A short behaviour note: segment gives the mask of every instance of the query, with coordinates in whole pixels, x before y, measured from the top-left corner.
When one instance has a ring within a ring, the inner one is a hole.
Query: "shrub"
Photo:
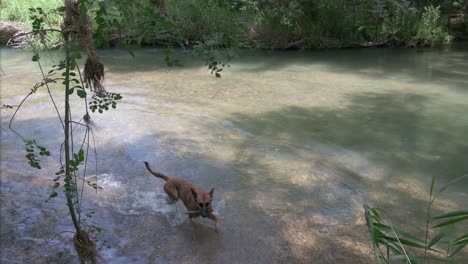
[[[448,33],[446,29],[441,26],[440,21],[440,12],[439,7],[435,7],[431,5],[426,7],[425,6],[421,18],[421,20],[418,26],[418,30],[415,38],[418,44],[422,46],[433,46],[437,45],[446,44],[450,42],[452,38]]]
[[[200,0],[198,1],[184,0],[178,1],[171,1],[167,3],[168,12],[176,24],[182,38],[191,41],[200,41],[205,43],[209,42],[214,46],[232,46],[239,47],[248,45],[248,35],[249,25],[252,23],[248,6],[244,6],[240,8],[236,5],[227,0]]]

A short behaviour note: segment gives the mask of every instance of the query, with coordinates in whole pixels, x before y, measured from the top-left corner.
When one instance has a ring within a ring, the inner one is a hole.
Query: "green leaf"
[[[82,161],[84,161],[84,150],[82,149],[81,148],[78,154],[79,159],[80,163]]]
[[[58,193],[54,191],[50,196],[50,198],[53,198],[57,196],[58,194]]]
[[[33,61],[38,61],[40,59],[39,54],[38,55],[37,53],[33,55],[32,60]]]
[[[435,237],[434,235],[433,239],[429,242],[427,247],[430,248],[438,242],[445,234],[445,232],[442,232],[438,233]]]
[[[451,181],[445,185],[440,189],[438,193],[441,193],[442,192],[446,189],[451,185],[461,180],[463,180],[463,179],[468,177],[468,173],[467,175],[464,175],[456,178]]]
[[[425,240],[421,238],[415,236],[407,232],[402,231],[395,228],[393,228],[390,226],[378,223],[374,223],[374,226],[380,230],[382,230],[391,233],[395,232],[396,235],[400,237],[400,236],[420,243],[425,243]]]
[[[433,219],[439,219],[452,217],[459,216],[468,216],[468,211],[464,210],[460,210],[462,211],[455,211],[445,214],[433,217]]]
[[[452,258],[454,256],[466,246],[466,244],[464,245],[459,245],[451,254],[450,252],[449,258]]]
[[[86,96],[86,91],[80,89],[78,90],[77,91],[77,95],[81,98],[85,98]]]
[[[82,56],[80,52],[76,52],[72,55],[77,59],[81,59]]]
[[[424,260],[430,260],[447,263],[453,263],[452,261],[448,259],[431,256],[427,256],[409,255],[405,255],[401,254],[403,255],[397,255],[390,257],[390,260],[405,260],[409,258],[411,261]]]
[[[435,176],[433,176],[432,179],[430,189],[430,196],[431,198],[433,193],[435,182]]]
[[[386,244],[394,254],[401,254],[401,248],[394,243],[392,242],[387,242]]]
[[[465,234],[453,240],[452,243],[457,243],[458,240],[458,242],[465,239],[468,239],[468,233],[466,234]]]
[[[407,239],[399,238],[398,239],[393,237],[385,236],[385,235],[381,238],[391,241],[412,247],[417,248],[425,249],[426,248],[424,244],[418,243]],[[434,250],[432,251],[436,251],[438,250]]]
[[[468,216],[461,216],[463,217],[459,217],[443,222],[438,224],[432,227],[434,228],[441,227],[454,224],[460,222],[467,220],[468,220]]]
[[[460,240],[457,242],[453,244],[455,245],[464,245],[464,246],[468,245],[468,239],[463,239],[465,240]]]
[[[68,95],[69,95],[73,94],[74,90],[75,89],[71,88],[68,90]]]

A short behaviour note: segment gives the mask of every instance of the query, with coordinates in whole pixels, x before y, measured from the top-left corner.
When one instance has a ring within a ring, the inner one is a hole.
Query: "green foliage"
[[[11,105],[7,105],[3,104],[0,108],[1,109],[12,109],[16,106]]]
[[[225,0],[202,0],[198,1],[186,0],[168,1],[168,11],[177,26],[179,38],[187,43],[197,41],[205,43],[209,43],[213,47],[244,47],[249,45],[247,37],[248,26],[253,18],[249,17],[249,13],[247,8],[234,9],[231,1]]]
[[[102,113],[109,110],[109,106],[114,109],[115,109],[117,105],[117,101],[122,99],[123,98],[120,94],[114,93],[107,93],[105,94],[95,94],[92,96],[92,100],[90,101],[89,106],[90,110],[94,113],[97,109],[99,113]]]
[[[58,196],[57,188],[61,186],[60,182],[63,178],[63,186],[69,212],[76,231],[75,240],[80,239],[80,243],[75,243],[75,247],[82,262],[86,260],[95,263],[97,258],[97,253],[95,243],[87,239],[88,233],[82,229],[81,225],[83,224],[81,202],[83,196],[77,185],[78,181],[86,182],[97,190],[97,183],[92,183],[86,179],[86,167],[89,148],[90,135],[93,123],[88,112],[88,105],[86,87],[94,94],[90,106],[94,104],[101,114],[104,110],[109,110],[109,106],[116,108],[117,101],[123,98],[119,94],[109,93],[105,90],[101,82],[104,76],[104,67],[100,61],[91,39],[92,28],[87,13],[89,9],[90,2],[86,0],[80,0],[76,3],[71,1],[65,2],[67,11],[64,15],[66,23],[59,29],[54,28],[43,8],[30,8],[32,25],[32,31],[24,34],[28,37],[33,36],[38,37],[40,42],[46,45],[44,37],[48,32],[57,32],[65,50],[65,58],[57,65],[53,65],[46,75],[43,70],[40,57],[36,45],[32,44],[34,52],[31,60],[37,64],[42,74],[42,81],[36,84],[18,106],[10,121],[9,128],[25,142],[27,160],[32,167],[41,169],[38,156],[42,155],[49,156],[50,152],[44,147],[37,144],[35,140],[27,140],[11,127],[16,114],[20,109],[25,101],[43,87],[47,88],[47,92],[56,111],[63,128],[64,138],[60,153],[60,171],[56,173],[53,189],[47,201]],[[61,114],[55,103],[54,97],[50,91],[48,84],[57,82],[59,80],[63,83],[65,111]],[[83,104],[85,113],[82,119],[77,122],[73,120],[70,107],[71,96],[75,91]],[[73,139],[76,133],[73,126],[83,126],[85,130],[78,153],[73,153],[75,141]],[[83,51],[87,55],[83,75],[80,70],[78,62]],[[83,172],[83,178],[78,177],[77,172]],[[64,13],[65,8],[61,8],[56,10]],[[79,18],[71,14],[80,14]],[[60,77],[53,77],[58,73]],[[95,100],[94,95],[100,98]],[[69,33],[72,28],[74,33]],[[84,169],[79,167],[84,164]]]
[[[316,1],[296,0],[286,2],[270,0],[255,1],[261,15],[259,21],[260,28],[258,33],[260,38],[266,46],[277,48],[302,47],[307,48],[340,47],[355,46],[362,42],[380,42],[387,41],[387,37],[392,36],[399,31],[402,25],[406,25],[403,15],[408,13],[407,1],[396,1],[403,3],[387,0],[367,0],[357,1],[335,0],[320,0]]]
[[[358,26],[358,30],[365,41],[370,41],[380,43],[384,43],[388,46],[412,45],[414,36],[416,33],[418,20],[416,7],[415,9],[412,1],[401,0],[397,1],[385,0],[376,1],[372,0],[366,0],[363,4],[358,6],[357,8],[359,16],[357,20]]]
[[[227,47],[242,48],[258,47],[265,48],[308,48],[349,47],[362,45],[411,46],[432,46],[448,43],[451,39],[446,28],[440,21],[440,12],[453,13],[464,9],[463,0],[422,1],[400,0],[360,0],[356,1],[338,0],[292,0],[288,1],[272,0],[188,0],[166,1],[167,10],[159,10],[159,0],[124,0],[104,1],[92,1],[89,8],[96,26],[94,39],[98,47],[120,46],[129,48],[144,45],[180,46],[185,48],[199,46],[200,42],[211,49]],[[57,29],[61,18],[55,15],[60,9],[59,2],[51,1],[57,4],[39,9],[32,7],[34,14],[11,18],[26,22],[30,28],[38,28],[38,24],[48,23]],[[56,46],[58,37],[54,32],[35,37],[48,46]],[[11,0],[5,0],[1,5],[8,6],[21,6],[22,13],[30,7],[22,0],[20,5]],[[168,65],[173,66],[177,65],[170,59]],[[441,8],[428,5],[429,3],[438,4]],[[220,57],[217,62],[222,63]]]
[[[61,17],[57,11],[64,2],[60,0],[40,0],[36,1],[20,0],[2,0],[0,3],[0,20],[21,22],[23,26],[23,31],[28,31],[41,28],[45,25],[49,28],[59,29],[59,26],[61,22]],[[49,32],[45,31],[40,34],[35,34],[29,38],[30,42],[28,48],[32,50],[55,48],[60,41],[60,34],[56,32]],[[36,46],[33,48],[30,46]]]
[[[78,153],[73,155],[74,159],[69,161],[70,165],[70,171],[73,172],[78,170],[78,166],[84,161],[84,150],[82,149],[80,149]]]
[[[94,38],[98,47],[107,47],[111,44],[126,47],[138,46],[142,44],[162,44],[174,42],[174,24],[163,15],[157,8],[159,1],[155,0],[142,0],[138,1],[128,0],[116,0],[114,1],[98,1],[91,9],[94,15],[94,19],[96,26],[96,30],[94,34]]]
[[[444,191],[451,185],[461,180],[468,178],[468,175],[464,175],[453,180],[439,189],[438,193],[434,193],[435,185],[435,177],[432,178],[431,186],[429,192],[429,197],[426,220],[426,237],[422,238],[400,230],[390,225],[379,209],[364,205],[366,224],[370,233],[375,255],[380,263],[390,263],[394,260],[406,260],[410,263],[415,262],[419,260],[441,262],[455,263],[455,257],[462,249],[468,245],[468,234],[465,229],[457,229],[458,225],[468,224],[468,211],[464,210],[451,212],[430,218],[430,213],[432,206],[438,195]],[[434,234],[429,241],[429,224],[430,220],[438,222],[431,228]],[[428,256],[427,251],[434,252]],[[409,250],[416,253],[410,255]]]
[[[28,161],[29,165],[33,167],[34,168],[41,169],[40,162],[38,158],[38,154],[41,156],[50,156],[50,152],[44,147],[37,144],[35,140],[25,140],[25,146],[26,152],[27,154],[25,156]]]
[[[33,1],[29,0],[2,0],[0,3],[0,20],[9,21],[16,21],[25,23],[27,25],[31,26],[30,14],[29,10],[30,8],[41,7],[44,12],[47,13],[63,5],[63,0],[37,0]],[[58,24],[59,22],[58,18],[51,20],[51,24]]]
[[[58,10],[64,7],[59,7],[52,9],[48,8],[36,7],[29,7],[29,20],[25,23],[29,31],[29,25],[33,31],[33,34],[28,38],[30,46],[27,48],[34,50],[43,50],[52,49],[56,47],[60,46],[61,40],[61,36],[59,32],[61,18]],[[53,31],[48,30],[44,30],[44,28],[52,29]]]
[[[197,56],[203,59],[208,67],[212,75],[214,72],[216,77],[221,77],[221,71],[226,67],[230,67],[229,62],[235,55],[234,49],[221,49],[214,47],[213,42],[209,41],[204,43],[199,41],[195,41],[193,48],[193,53]]]
[[[424,8],[424,12],[422,14],[421,19],[416,36],[416,39],[419,45],[426,46],[433,46],[443,44],[450,42],[451,38],[450,36],[440,23],[440,8],[431,5]]]
[[[418,32],[423,32],[428,28],[427,23],[420,24],[415,1],[403,0],[365,0],[357,1],[335,0],[319,0],[315,1],[299,0],[284,1],[266,0],[248,1],[257,9],[257,37],[265,47],[280,48],[298,47],[307,48],[342,47],[362,45],[379,45],[394,46],[405,45],[409,46],[420,45],[435,45],[447,43],[450,39],[443,27],[436,28],[435,37],[420,34],[416,39]],[[429,15],[436,12],[429,10]]]

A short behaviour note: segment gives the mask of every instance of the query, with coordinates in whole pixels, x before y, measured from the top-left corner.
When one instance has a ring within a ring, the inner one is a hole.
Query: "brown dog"
[[[214,188],[208,193],[204,191],[196,186],[182,179],[178,178],[172,178],[165,175],[161,173],[153,171],[145,160],[145,165],[147,170],[152,174],[157,177],[162,179],[167,182],[164,186],[164,190],[170,199],[174,202],[176,202],[181,199],[188,211],[189,219],[201,216],[203,217],[207,217],[215,221],[216,228],[216,232],[219,232],[219,219],[213,212],[212,203]]]

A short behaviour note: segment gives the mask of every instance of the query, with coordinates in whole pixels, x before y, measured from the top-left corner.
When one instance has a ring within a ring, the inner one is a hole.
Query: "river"
[[[223,72],[222,78],[214,78],[199,60],[180,54],[184,67],[169,68],[164,65],[164,51],[155,49],[136,50],[134,59],[124,50],[100,50],[106,69],[106,89],[124,96],[117,109],[101,114],[93,114],[95,147],[97,154],[98,168],[89,172],[89,179],[103,188],[96,193],[92,188],[86,188],[82,206],[87,214],[92,213],[87,223],[104,228],[100,234],[101,260],[105,263],[375,263],[372,246],[363,215],[363,203],[379,207],[396,227],[422,235],[431,176],[436,176],[436,188],[468,172],[468,48],[462,46],[434,49],[368,49],[309,52],[244,51]],[[47,202],[58,167],[61,127],[47,93],[39,89],[20,110],[13,125],[16,130],[51,150],[53,156],[41,159],[43,169],[36,170],[28,166],[22,141],[7,128],[14,109],[3,109],[1,113],[1,263],[77,263],[71,240],[73,230],[61,188],[57,197]],[[214,188],[214,207],[221,220],[221,233],[216,235],[212,221],[204,219],[189,220],[181,203],[170,205],[166,202],[163,181],[152,176],[144,169],[143,161],[148,161],[154,169],[169,175],[185,178],[206,190]],[[28,52],[1,48],[1,104],[18,105],[21,100],[40,79],[40,71]],[[468,180],[448,189],[435,203],[434,214],[466,209]],[[42,54],[45,71],[62,58],[60,52]],[[52,86],[52,94],[62,110],[63,87]],[[79,98],[73,94],[74,117],[79,119],[83,112]],[[95,165],[93,153],[90,168]]]

